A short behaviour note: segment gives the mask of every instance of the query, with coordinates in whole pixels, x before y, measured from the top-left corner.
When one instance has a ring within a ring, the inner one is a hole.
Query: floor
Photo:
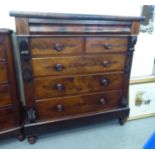
[[[26,140],[22,142],[17,141],[15,138],[4,140],[0,140],[0,148],[3,149],[58,149],[115,149],[119,149],[123,148],[134,149],[142,148],[143,146],[155,129],[155,117],[148,117],[150,118],[141,119],[137,120],[129,121],[123,126],[119,125],[117,120],[113,120],[94,125],[94,124],[87,126],[80,127],[68,130],[65,130],[54,133],[43,134],[39,136],[37,141],[35,144],[31,145]]]

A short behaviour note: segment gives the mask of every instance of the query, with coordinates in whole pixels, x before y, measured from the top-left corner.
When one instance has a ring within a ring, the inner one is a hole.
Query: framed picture
[[[153,80],[149,80],[143,79],[145,80],[137,80],[133,82],[131,82],[129,89],[129,101],[130,113],[129,120],[134,119],[136,119],[151,116],[155,116],[155,81]]]

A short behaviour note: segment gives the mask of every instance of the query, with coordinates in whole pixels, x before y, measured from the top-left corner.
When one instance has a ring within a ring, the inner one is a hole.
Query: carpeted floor
[[[60,132],[53,133],[43,134],[39,136],[37,141],[35,144],[31,145],[26,140],[22,142],[17,141],[15,138],[8,139],[4,140],[0,140],[0,148],[3,149],[81,149],[114,149],[112,148],[118,149],[125,148],[134,149],[142,148],[143,146],[150,136],[155,130],[155,117],[151,117],[149,118],[141,119],[137,120],[129,121],[123,126],[119,125],[117,120],[113,120],[94,125],[94,124],[87,126],[78,127],[73,129],[58,131]]]

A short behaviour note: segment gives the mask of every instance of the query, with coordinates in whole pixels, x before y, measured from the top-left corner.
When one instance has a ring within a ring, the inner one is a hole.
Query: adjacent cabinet
[[[128,90],[131,66],[134,49],[136,43],[142,17],[128,17],[112,16],[92,15],[45,13],[23,12],[10,12],[10,15],[15,17],[16,29],[16,36],[19,48],[23,78],[25,102],[23,110],[25,114],[22,124],[24,133],[31,144],[35,142],[37,134],[48,130],[53,131],[56,129],[72,127],[78,125],[86,125],[95,122],[102,122],[108,118],[118,118],[120,125],[124,124],[129,114],[128,95]],[[7,72],[5,68],[6,62],[2,51],[0,47],[0,58],[2,59],[0,65],[0,71],[4,76],[0,77],[1,86],[0,90],[4,95],[0,95],[1,107],[0,116],[1,114],[3,119],[0,118],[1,128],[6,129],[19,124],[19,112],[18,103],[15,99],[11,101],[8,91],[8,80],[5,72],[12,74],[13,71]],[[8,106],[9,103],[9,110],[13,110],[11,104],[15,105],[13,113],[8,112],[3,106]],[[14,82],[13,87],[9,87],[14,95],[10,96],[17,99],[15,96],[15,91],[11,90],[17,88]],[[5,45],[10,55],[10,46]],[[13,80],[11,75],[10,81]]]
[[[12,31],[4,29],[0,29],[0,138],[11,134],[14,135],[19,136],[17,137],[21,140],[25,138],[24,137],[22,134],[22,129],[21,125],[22,121],[21,112],[21,108],[17,83],[16,78],[15,66],[13,54],[12,37]]]

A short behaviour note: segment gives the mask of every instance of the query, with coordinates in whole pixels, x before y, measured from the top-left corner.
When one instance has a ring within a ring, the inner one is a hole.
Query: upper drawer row
[[[32,55],[33,56],[55,55],[70,55],[68,54],[76,55],[81,54],[85,52],[89,54],[92,53],[96,53],[115,52],[124,52],[127,50],[128,42],[128,38],[126,37],[89,37],[85,39],[80,37],[52,37],[54,38],[48,37],[44,37],[38,38],[32,37],[29,42]]]

